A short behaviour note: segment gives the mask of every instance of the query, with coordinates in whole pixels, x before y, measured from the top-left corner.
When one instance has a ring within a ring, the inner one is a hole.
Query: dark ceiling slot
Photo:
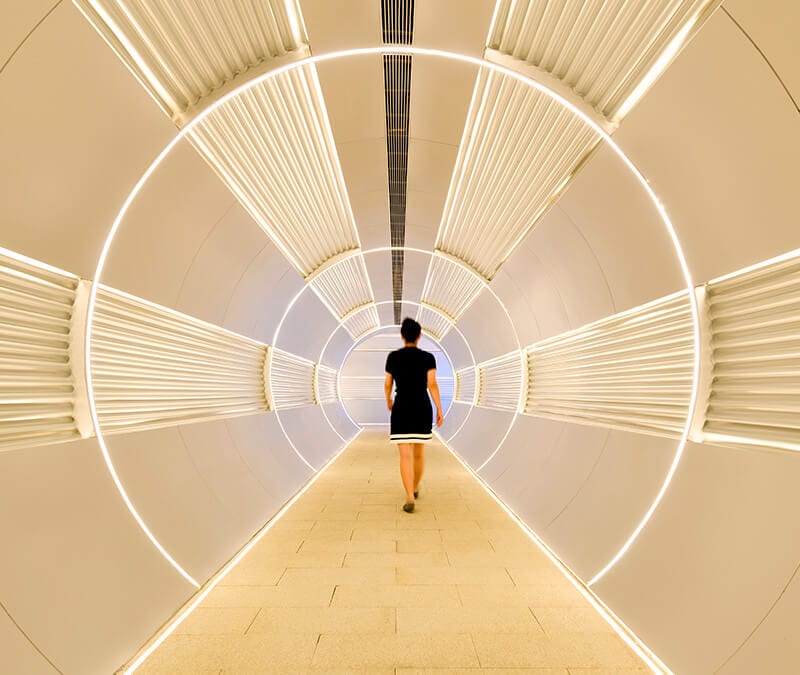
[[[409,118],[411,75],[411,55],[385,55],[383,59],[384,73],[390,216],[390,242],[393,247],[403,247],[405,242]],[[381,0],[383,39],[385,44],[411,44],[413,35],[414,0]],[[404,261],[404,251],[392,250],[392,280],[395,323],[400,323],[402,308]]]

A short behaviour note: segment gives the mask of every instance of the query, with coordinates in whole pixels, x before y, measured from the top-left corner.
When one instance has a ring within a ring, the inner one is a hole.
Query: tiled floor
[[[616,675],[648,672],[646,668],[460,464],[438,443],[427,446],[427,466],[415,514],[405,514],[396,451],[379,431],[362,434],[137,672],[144,673],[276,673],[371,673],[377,675],[519,673],[546,675]]]

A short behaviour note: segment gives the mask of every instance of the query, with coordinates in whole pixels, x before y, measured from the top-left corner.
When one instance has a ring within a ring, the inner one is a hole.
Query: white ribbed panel
[[[265,345],[177,312],[102,286],[98,291],[92,331],[92,373],[98,419],[104,433],[126,432],[267,411],[263,377],[266,349]]]
[[[315,369],[315,364],[311,361],[278,349],[270,348],[270,370],[269,375],[271,403],[275,410],[312,405],[316,404],[314,387]]]
[[[529,378],[526,413],[677,438],[684,431],[692,387],[693,355],[693,330],[689,297],[685,291],[627,312],[605,319],[560,336],[536,344],[528,348]]]
[[[73,413],[73,384],[69,358],[70,321],[78,278],[72,275],[0,248],[0,364],[3,368],[0,383],[0,450],[60,442],[80,437]]]
[[[709,284],[707,288],[713,339],[713,378],[704,431],[708,441],[756,444],[800,451],[800,256],[799,250],[795,256]]]
[[[453,326],[452,322],[438,310],[420,304],[415,321],[419,322],[424,332],[438,342],[442,340]]]
[[[190,138],[206,159],[254,218],[302,275],[306,277],[333,256],[360,247],[356,228],[314,67],[306,66],[273,78],[246,91],[213,112],[190,133]],[[366,285],[356,290],[357,294],[372,296]]]
[[[467,367],[456,372],[455,377],[455,383],[454,400],[465,403],[474,404],[477,384],[477,370],[473,367]]]
[[[668,52],[673,40],[684,41],[701,11],[719,5],[719,0],[591,0],[498,0],[497,15],[488,46],[542,69],[562,80],[607,118],[612,118],[654,67],[663,53]]]
[[[491,279],[535,224],[558,197],[578,165],[597,142],[597,136],[571,113],[544,95],[510,77],[482,71],[479,76],[441,223],[436,248],[464,261],[487,279]],[[440,281],[429,277],[425,287],[439,287]]]
[[[357,339],[369,331],[380,327],[380,320],[376,304],[372,303],[368,306],[354,311],[341,322],[343,326],[354,340]]]
[[[343,376],[341,379],[341,392],[343,400],[381,400],[385,398],[384,386],[385,378],[382,376]]]
[[[437,376],[437,383],[439,387],[440,395],[440,399],[452,399],[453,397],[455,386],[455,380],[451,377],[446,377],[438,378]]]
[[[298,49],[306,40],[296,0],[262,0],[255,2],[203,0],[73,0],[164,110],[171,116],[186,110],[243,72],[263,62]]]
[[[317,364],[315,368],[315,374],[316,390],[315,397],[318,403],[322,404],[331,403],[340,400],[338,389],[338,374],[336,370],[321,364]]]
[[[323,301],[337,318],[342,318],[357,308],[373,303],[374,299],[363,254],[359,252],[326,266],[309,281],[311,288]]]
[[[481,277],[471,270],[441,254],[435,254],[431,260],[428,273],[420,302],[440,310],[456,322],[483,288],[485,283]]]
[[[518,350],[478,365],[478,396],[477,405],[483,407],[514,411],[518,410],[523,393],[523,356]]]

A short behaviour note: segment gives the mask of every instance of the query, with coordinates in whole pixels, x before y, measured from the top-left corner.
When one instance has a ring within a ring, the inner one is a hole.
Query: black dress
[[[430,353],[415,347],[405,347],[388,354],[385,371],[393,376],[396,389],[395,398],[391,413],[390,441],[394,443],[423,443],[432,439],[432,421],[433,411],[427,389],[427,375],[429,370],[436,368],[435,357]]]

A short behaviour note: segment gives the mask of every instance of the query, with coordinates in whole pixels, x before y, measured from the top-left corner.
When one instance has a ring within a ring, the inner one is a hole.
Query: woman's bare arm
[[[438,383],[436,379],[436,369],[430,369],[427,373],[427,384],[432,398],[436,407],[436,423],[439,428],[443,423],[443,416]]]
[[[393,377],[390,373],[386,373],[384,387],[385,394],[387,406],[388,410],[392,410],[393,404],[392,395],[393,381]]]

